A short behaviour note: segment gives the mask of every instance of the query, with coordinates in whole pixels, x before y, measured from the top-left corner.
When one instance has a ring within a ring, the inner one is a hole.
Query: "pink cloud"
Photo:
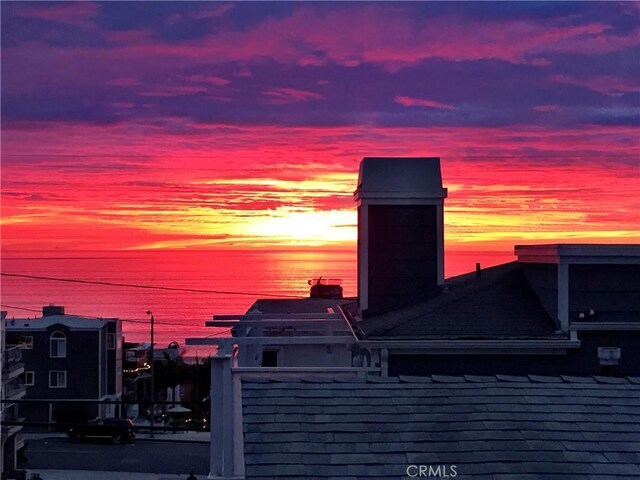
[[[446,205],[448,242],[482,242],[488,238],[508,248],[519,238],[544,238],[536,235],[575,234],[596,231],[614,236],[637,229],[637,129],[633,127],[588,127],[559,130],[539,127],[481,128],[430,127],[428,135],[416,128],[290,128],[226,125],[179,125],[181,131],[172,134],[168,124],[126,122],[107,126],[62,125],[26,130],[3,130],[3,244],[17,248],[27,245],[43,248],[80,242],[84,248],[100,248],[110,240],[113,249],[142,242],[148,235],[162,231],[178,235],[195,225],[214,225],[233,242],[242,240],[232,228],[210,218],[220,209],[229,225],[262,215],[281,204],[302,208],[354,210],[351,194],[356,181],[358,160],[367,155],[413,156],[436,155],[442,158],[443,178],[450,192]],[[299,185],[306,181],[322,181],[305,189]],[[121,235],[128,227],[141,232]],[[198,231],[186,236],[196,238]]]
[[[530,61],[531,65],[544,67],[546,66],[550,66],[552,63],[548,59],[544,58],[535,58]]]
[[[584,87],[605,95],[615,97],[621,96],[626,93],[636,93],[640,92],[640,83],[636,77],[624,78],[604,75],[600,76],[593,76],[573,77],[565,75],[553,75],[550,80],[557,82]]]
[[[414,106],[433,108],[437,109],[452,110],[456,108],[453,105],[441,103],[436,101],[425,99],[420,99],[411,97],[403,96],[396,96],[394,99],[395,102],[400,104],[406,107],[416,107]]]
[[[526,20],[511,20],[474,22],[453,16],[417,20],[403,4],[367,4],[357,9],[340,6],[329,9],[303,3],[287,17],[266,19],[250,30],[237,31],[224,28],[200,39],[170,44],[156,42],[148,29],[104,33],[102,38],[115,44],[99,53],[105,61],[129,62],[139,67],[151,68],[169,63],[177,67],[216,58],[216,62],[234,61],[244,65],[236,75],[249,76],[251,64],[269,58],[276,62],[296,64],[310,67],[332,62],[345,66],[356,66],[366,63],[379,64],[392,71],[431,58],[443,58],[456,61],[487,59],[497,59],[519,63],[529,62],[539,66],[548,65],[544,55],[550,52],[573,53],[606,53],[639,43],[633,31],[627,35],[612,35],[604,23],[551,28],[547,25]],[[69,55],[73,62],[77,58],[95,59],[96,51],[90,48],[41,47],[42,56]]]
[[[105,83],[106,85],[127,87],[132,86],[137,86],[142,85],[140,81],[133,78],[127,77],[121,77],[116,79],[108,80]]]
[[[135,107],[136,106],[134,103],[126,102],[112,102],[111,104],[114,108],[119,109],[130,109]]]
[[[152,41],[153,31],[149,28],[142,28],[144,29],[121,30],[114,30],[106,31],[102,33],[103,38],[107,41],[125,46],[146,44]]]
[[[187,18],[199,20],[212,19],[219,18],[225,15],[226,13],[234,8],[233,3],[220,3],[212,6],[208,5],[199,11],[186,13],[175,13],[167,16],[164,20],[166,24],[173,25]]]
[[[103,39],[112,43],[111,48],[99,50],[104,63],[116,61],[139,68],[155,68],[170,63],[177,68],[204,61],[237,62],[244,65],[236,76],[250,76],[250,64],[269,58],[276,62],[296,64],[310,67],[333,62],[345,66],[357,66],[366,63],[379,64],[392,71],[431,58],[442,58],[455,61],[493,59],[544,66],[548,65],[546,53],[607,53],[638,44],[637,34],[613,35],[605,23],[596,23],[574,26],[555,27],[528,20],[489,20],[476,22],[454,16],[416,19],[409,8],[401,4],[363,4],[356,9],[338,4],[332,9],[309,4],[300,4],[288,17],[268,18],[249,30],[219,29],[203,38],[177,43],[159,43],[148,29],[101,33]],[[96,50],[88,47],[37,46],[42,58],[60,57],[77,65],[81,61],[95,63]],[[55,9],[76,8],[86,16],[98,8],[92,4],[57,4],[49,15],[55,18],[67,18]],[[3,48],[3,56],[12,52],[22,55],[26,53],[19,48]],[[39,15],[45,15],[49,7],[27,7]],[[225,4],[212,8],[217,13],[232,7]],[[23,47],[28,52],[33,52],[33,45]],[[69,18],[81,18],[78,13]]]
[[[227,12],[231,11],[235,7],[233,3],[218,3],[220,4],[207,5],[207,7],[197,12],[189,13],[190,17],[197,19],[218,18],[224,16]]]
[[[92,19],[99,13],[100,5],[92,2],[57,2],[52,4],[25,5],[21,5],[16,12],[20,17],[50,21],[63,24],[81,26],[94,26]]]
[[[263,94],[271,98],[272,103],[277,104],[282,104],[304,102],[312,100],[319,100],[323,98],[320,94],[313,92],[289,88],[271,88],[264,91]]]
[[[234,75],[237,77],[250,77],[252,76],[252,72],[247,67],[243,67]]]
[[[541,105],[537,105],[532,109],[537,112],[542,112],[549,113],[558,112],[563,110],[563,108],[558,105],[552,104],[545,104]]]
[[[184,77],[188,80],[199,83],[205,83],[216,86],[223,86],[229,84],[230,80],[220,77],[208,75],[192,75]]]
[[[403,5],[369,5],[357,9],[339,8],[328,10],[305,5],[293,11],[289,17],[266,20],[250,32],[225,32],[207,38],[206,45],[222,44],[233,47],[226,54],[247,60],[258,57],[269,56],[281,62],[294,62],[307,61],[308,51],[322,51],[327,59],[346,66],[355,66],[365,62],[381,63],[391,68],[414,63],[427,58],[444,58],[461,61],[489,58],[521,63],[529,56],[535,56],[537,64],[545,65],[547,61],[538,57],[545,52],[588,53],[604,53],[637,43],[637,38],[632,34],[625,36],[608,35],[608,25],[601,23],[552,28],[541,23],[522,20],[471,22],[452,16],[417,21]]]
[[[321,66],[326,64],[326,61],[320,58],[319,56],[311,54],[307,54],[298,59],[298,64],[301,66]]]
[[[190,85],[160,85],[162,86],[157,86],[152,89],[140,93],[140,95],[151,97],[170,97],[195,94],[208,92],[209,89],[206,87]]]

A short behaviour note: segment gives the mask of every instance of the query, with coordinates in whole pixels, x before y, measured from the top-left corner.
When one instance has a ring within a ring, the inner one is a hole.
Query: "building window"
[[[278,350],[264,350],[262,354],[262,367],[278,367]]]
[[[53,370],[49,372],[49,388],[66,388],[67,384],[67,371]]]
[[[20,339],[19,343],[22,349],[33,349],[33,336],[21,336]]]
[[[25,371],[24,374],[24,385],[27,386],[34,386],[35,384],[35,372],[33,371]]]
[[[107,333],[107,349],[111,350],[115,350],[116,346],[116,340],[115,333]]]
[[[66,357],[66,337],[64,333],[57,331],[51,334],[50,341],[50,356],[54,358],[62,358]]]

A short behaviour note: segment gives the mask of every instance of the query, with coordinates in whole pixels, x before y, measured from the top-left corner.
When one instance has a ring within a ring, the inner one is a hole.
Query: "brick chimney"
[[[440,292],[444,281],[444,240],[443,205],[448,192],[442,185],[439,158],[364,158],[360,164],[358,185],[354,195],[358,208],[358,291],[359,305],[364,317],[416,302]]]

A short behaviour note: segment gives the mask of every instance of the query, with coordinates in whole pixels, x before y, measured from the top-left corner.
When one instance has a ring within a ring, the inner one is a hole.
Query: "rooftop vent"
[[[45,317],[57,315],[64,315],[64,306],[60,306],[50,305],[48,306],[43,306],[42,313],[43,311],[42,316]]]
[[[605,376],[616,376],[618,372],[618,367],[621,357],[621,349],[618,347],[598,347],[597,352],[600,365],[600,373]]]
[[[310,291],[310,298],[315,298],[338,299],[343,298],[343,290],[341,286],[342,280],[340,279],[325,279],[320,277],[309,280],[308,283],[311,286]]]

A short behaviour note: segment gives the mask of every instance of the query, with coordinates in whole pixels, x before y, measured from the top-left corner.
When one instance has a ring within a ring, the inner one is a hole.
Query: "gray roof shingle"
[[[448,279],[446,292],[414,305],[361,319],[354,305],[345,305],[344,309],[355,330],[364,338],[456,339],[547,338],[552,339],[557,337],[555,324],[530,286],[519,263],[512,262],[483,270],[481,278],[477,279],[474,273]]]
[[[441,377],[436,376],[420,382],[403,376],[398,382],[342,382],[320,383],[288,382],[255,382],[245,378],[242,385],[246,479],[338,478],[355,480],[361,478],[406,479],[408,465],[455,466],[459,478],[507,478],[516,480],[558,478],[640,478],[640,385],[626,381],[611,382],[600,377],[584,382],[572,377]]]

